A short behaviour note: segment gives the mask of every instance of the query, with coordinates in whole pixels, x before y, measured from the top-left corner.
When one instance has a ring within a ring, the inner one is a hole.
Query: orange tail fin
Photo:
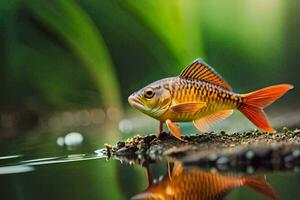
[[[247,176],[249,177],[244,177],[243,181],[243,185],[247,186],[251,188],[257,192],[262,194],[269,198],[269,199],[276,200],[280,200],[280,198],[275,192],[270,185],[269,185],[264,177],[256,176]]]
[[[263,130],[268,132],[271,133],[275,132],[275,131],[272,127],[263,109],[264,108],[272,103],[283,95],[289,90],[293,88],[293,86],[289,84],[279,84],[281,85],[277,85],[264,88],[247,94],[243,94],[242,96],[244,99],[243,103],[244,103],[239,109],[248,119],[258,127]]]

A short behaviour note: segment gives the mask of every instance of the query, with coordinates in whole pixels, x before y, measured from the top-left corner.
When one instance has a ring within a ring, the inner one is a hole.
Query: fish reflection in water
[[[132,197],[131,200],[163,200],[174,199],[172,200],[181,199],[181,200],[188,199],[201,199],[205,200],[222,199],[233,189],[242,186],[247,186],[259,193],[263,194],[266,198],[276,200],[280,199],[267,182],[265,178],[260,176],[245,176],[240,178],[232,176],[222,175],[216,172],[209,172],[202,170],[198,168],[190,168],[186,169],[179,163],[175,163],[171,173],[169,169],[169,176],[167,176],[161,181],[157,183],[150,183],[149,187],[143,192]]]

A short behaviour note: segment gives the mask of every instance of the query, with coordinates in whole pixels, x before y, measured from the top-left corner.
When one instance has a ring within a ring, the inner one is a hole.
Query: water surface
[[[19,200],[20,199],[120,199],[128,199],[142,192],[150,185],[154,183],[158,184],[162,181],[170,178],[170,172],[167,161],[158,161],[155,163],[144,163],[143,166],[130,162],[117,160],[112,158],[108,160],[105,156],[98,152],[94,152],[103,146],[105,139],[99,137],[99,133],[91,131],[90,134],[81,134],[85,136],[80,142],[76,143],[76,135],[74,146],[59,142],[59,137],[63,137],[65,134],[58,135],[45,133],[29,135],[16,141],[1,141],[0,173],[1,199]],[[252,171],[244,172],[231,170],[229,171],[218,172],[215,168],[203,169],[196,166],[183,167],[186,170],[194,168],[200,172],[217,173],[223,176],[239,178],[245,176],[257,176],[266,177],[267,182],[278,195],[283,199],[295,199],[295,197],[300,196],[299,186],[300,175],[298,167],[279,171],[274,170],[259,172]],[[246,186],[241,187],[231,188],[222,195],[227,199],[266,199],[265,197]],[[152,182],[148,183],[150,178],[147,175],[147,166],[152,175]],[[195,180],[200,186],[203,181],[196,177]]]

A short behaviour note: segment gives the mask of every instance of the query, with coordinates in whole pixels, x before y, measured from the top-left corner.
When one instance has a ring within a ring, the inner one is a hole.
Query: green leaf
[[[113,64],[106,46],[102,37],[96,26],[84,10],[80,8],[76,2],[72,0],[56,0],[46,1],[30,0],[25,3],[39,21],[42,23],[61,39],[78,57],[86,67],[99,89],[104,106],[108,107],[113,106],[121,109],[120,91],[115,71],[114,70]]]
[[[199,21],[200,19],[200,12],[192,12],[193,8],[198,7],[200,2],[187,3],[184,1],[177,0],[171,1],[158,1],[160,0],[142,1],[129,0],[127,1],[118,1],[125,6],[128,11],[137,16],[137,18],[155,34],[159,37],[162,43],[164,43],[173,54],[179,64],[185,66],[185,65],[198,57],[203,57],[204,55],[203,50],[201,28]],[[180,65],[179,69],[183,69]]]

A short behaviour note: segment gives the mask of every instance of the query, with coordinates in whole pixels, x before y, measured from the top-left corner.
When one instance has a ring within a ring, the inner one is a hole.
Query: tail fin
[[[289,90],[293,88],[293,86],[289,84],[279,84],[281,85],[277,85],[264,88],[247,94],[243,94],[244,101],[242,102],[245,104],[238,109],[253,123],[258,127],[263,130],[268,132],[271,133],[275,132],[275,131],[272,127],[263,109],[272,103],[283,95]]]
[[[243,181],[243,185],[247,186],[259,193],[263,194],[264,195],[270,199],[275,200],[280,200],[280,198],[275,192],[272,188],[267,182],[265,178],[266,177],[254,176],[247,176],[249,177],[244,177]]]

